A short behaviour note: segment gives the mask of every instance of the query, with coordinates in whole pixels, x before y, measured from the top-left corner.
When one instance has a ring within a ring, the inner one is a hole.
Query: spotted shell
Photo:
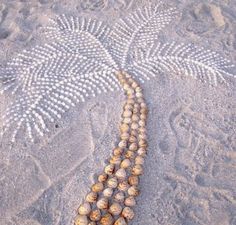
[[[139,190],[137,186],[132,186],[128,188],[128,194],[131,196],[138,196],[139,194]]]
[[[74,225],[88,225],[88,221],[87,216],[83,215],[78,215],[75,219]]]
[[[110,178],[107,182],[108,187],[112,188],[116,188],[118,184],[117,178],[113,177],[114,178]]]
[[[103,183],[99,182],[92,185],[92,191],[94,192],[98,192],[102,191],[104,187]]]
[[[115,167],[113,164],[110,164],[106,166],[104,170],[106,174],[111,175],[113,174]]]
[[[91,193],[88,193],[86,197],[86,201],[92,203],[96,202],[97,198],[97,193],[93,192],[89,192]]]
[[[103,195],[108,198],[112,196],[113,192],[112,188],[106,188],[105,190],[104,188]]]
[[[122,216],[126,219],[128,220],[132,220],[134,217],[134,211],[129,207],[125,207],[122,212]]]
[[[131,186],[134,185],[138,185],[139,183],[139,178],[140,177],[133,175],[128,178],[128,182]]]
[[[120,167],[125,169],[129,167],[131,165],[131,161],[129,159],[125,159],[121,162]]]
[[[127,225],[127,224],[124,218],[122,217],[118,218],[115,222],[114,225]]]
[[[94,209],[96,210],[91,211],[90,216],[90,220],[95,221],[99,221],[101,217],[101,213],[99,209]]]
[[[88,202],[83,202],[85,203],[82,203],[78,209],[79,214],[82,215],[88,215],[89,214],[91,210],[91,206],[90,205]]]
[[[115,174],[118,179],[120,180],[124,180],[125,179],[127,175],[125,169],[121,168],[117,170]]]
[[[132,174],[135,175],[139,175],[143,174],[143,169],[141,165],[137,164],[138,165],[134,165],[134,167],[132,169]]]
[[[124,192],[119,191],[119,192],[116,193],[114,197],[114,199],[118,202],[123,202],[125,198],[125,196]]]
[[[109,213],[107,213],[103,216],[102,217],[100,221],[100,224],[103,225],[112,225],[114,220],[113,219],[112,215]]]
[[[100,209],[107,209],[108,207],[108,199],[106,198],[101,198],[101,199],[97,201],[97,207]]]
[[[114,203],[110,206],[109,211],[110,213],[115,216],[119,215],[121,213],[122,209],[121,205],[118,203]]]
[[[125,205],[131,207],[135,206],[136,205],[136,201],[134,197],[132,196],[130,196],[126,198],[124,202]]]
[[[98,176],[98,181],[101,182],[105,182],[107,179],[107,174],[105,173],[102,174]]]

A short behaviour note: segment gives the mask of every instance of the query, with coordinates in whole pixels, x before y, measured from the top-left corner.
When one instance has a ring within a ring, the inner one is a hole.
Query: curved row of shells
[[[147,145],[146,122],[148,110],[145,101],[143,97],[142,90],[136,81],[131,78],[131,76],[126,73],[121,72],[117,74],[118,79],[126,93],[127,98],[123,108],[122,119],[120,127],[120,141],[117,146],[113,151],[109,160],[109,164],[105,166],[104,171],[97,177],[97,182],[92,185],[91,190],[86,196],[84,202],[78,207],[78,215],[75,219],[75,225],[127,225],[134,217],[134,213],[133,208],[136,204],[136,198],[139,194],[139,176],[143,174],[143,168],[144,160],[147,150]]]

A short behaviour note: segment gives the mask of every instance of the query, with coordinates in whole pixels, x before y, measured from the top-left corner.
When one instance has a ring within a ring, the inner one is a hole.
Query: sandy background
[[[143,84],[145,96],[150,110],[148,123],[149,151],[145,165],[145,174],[141,179],[141,195],[135,208],[136,216],[131,224],[140,225],[236,225],[236,129],[235,81],[229,80],[231,87],[210,88],[206,85],[188,78],[166,74],[162,74],[150,82]],[[75,214],[75,210],[93,183],[94,175],[102,170],[113,147],[117,144],[118,134],[118,126],[124,97],[122,93],[110,93],[89,99],[85,104],[79,104],[64,115],[62,120],[50,125],[51,131],[44,139],[32,145],[21,139],[12,146],[4,139],[0,141],[0,225],[70,225]],[[125,15],[148,1],[114,0],[53,1],[47,0],[0,0],[0,60],[1,64],[23,49],[28,48],[45,41],[40,35],[40,28],[46,24],[48,19],[56,14],[85,15],[107,21],[111,26],[117,18]],[[212,1],[200,0],[166,0],[165,2],[175,5],[182,14],[179,18],[160,34],[160,39],[194,43],[219,52],[236,63],[236,1],[224,0]],[[9,100],[8,96],[0,96],[1,113]]]

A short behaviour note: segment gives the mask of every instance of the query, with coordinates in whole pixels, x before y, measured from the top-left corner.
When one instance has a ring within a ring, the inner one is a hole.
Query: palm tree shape
[[[117,176],[121,179],[115,172],[121,168],[120,175],[125,175],[131,169],[132,181],[131,189],[125,189],[126,182],[122,186],[130,196],[130,206],[134,206],[134,197],[137,193],[137,178],[141,173],[142,158],[146,152],[145,124],[146,116],[146,107],[141,90],[138,84],[157,76],[161,72],[184,74],[215,86],[220,83],[227,83],[226,77],[234,76],[227,70],[233,67],[229,60],[223,58],[217,53],[189,44],[166,43],[158,42],[158,33],[178,15],[175,8],[167,7],[161,3],[153,5],[151,4],[137,10],[123,19],[119,20],[112,29],[102,22],[86,18],[70,17],[63,15],[51,20],[51,24],[43,30],[50,41],[46,44],[24,51],[10,61],[5,67],[1,69],[2,91],[9,91],[13,94],[17,93],[15,99],[7,109],[3,122],[4,133],[10,129],[12,136],[11,141],[14,142],[20,130],[26,130],[28,137],[32,142],[36,136],[43,136],[47,129],[47,121],[53,122],[58,119],[72,106],[102,92],[117,90],[123,87],[128,96],[123,115],[124,119],[121,126],[121,141],[114,151],[109,167],[105,169],[106,173],[100,176],[97,183],[92,188],[91,201],[83,203],[79,210],[80,216],[76,219],[75,224],[89,224],[87,216],[92,211],[91,204],[95,202],[100,210],[104,210],[103,215],[98,211],[93,211],[96,221],[102,219],[101,224],[113,224],[112,216],[121,214],[120,209],[116,204],[108,214],[106,202],[97,202],[97,193],[103,192],[105,185],[114,190],[117,186],[112,183]],[[128,126],[123,123],[131,118],[127,105],[131,104],[138,109],[142,108],[139,117],[144,122],[139,122],[140,128],[135,128],[127,122]],[[138,135],[143,137],[136,147],[131,141],[124,143],[124,137],[129,130],[134,137],[134,129],[140,129]],[[115,224],[124,224],[134,217],[131,209],[127,207],[122,211],[122,215]],[[129,160],[131,165],[126,159],[127,167],[119,168],[121,156]],[[136,159],[130,150],[131,146],[135,151],[139,148]],[[126,153],[120,150],[129,148]],[[91,225],[97,222],[90,222]],[[133,162],[135,166],[131,168]]]

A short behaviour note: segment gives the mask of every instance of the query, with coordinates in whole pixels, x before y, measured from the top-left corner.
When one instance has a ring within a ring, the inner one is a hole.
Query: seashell
[[[104,187],[103,183],[99,182],[94,184],[93,184],[91,189],[92,189],[93,192],[98,192],[102,191]]]
[[[117,192],[114,197],[114,199],[118,202],[123,202],[125,198],[125,196],[124,192]]]
[[[144,102],[139,105],[143,108],[147,108],[147,104]]]
[[[130,143],[129,150],[134,151],[135,151],[139,148],[138,147],[137,143],[132,143],[131,145]]]
[[[144,120],[140,120],[138,123],[140,127],[145,127],[146,123]]]
[[[112,215],[109,213],[107,213],[103,216],[102,217],[100,221],[100,224],[103,225],[112,225],[114,220],[113,219]]]
[[[132,115],[132,111],[130,110],[125,110],[123,113],[123,117],[131,117]]]
[[[111,175],[113,174],[115,167],[113,164],[110,164],[106,166],[104,170],[106,174]]]
[[[138,123],[134,122],[132,123],[131,124],[131,129],[136,130],[140,127],[139,126]]]
[[[143,97],[139,97],[138,99],[137,97],[137,102],[140,103],[140,104],[145,102],[144,98]]]
[[[108,199],[106,198],[101,198],[101,199],[97,201],[97,207],[100,209],[107,209],[108,207]]]
[[[134,94],[136,92],[131,88],[130,87],[127,91],[127,94],[130,95]]]
[[[114,203],[110,206],[109,211],[112,215],[116,216],[120,214],[122,210],[122,208],[119,203]]]
[[[88,225],[96,225],[96,222],[92,222],[94,221],[90,222],[89,221]]]
[[[131,165],[131,161],[129,159],[125,159],[121,162],[120,167],[125,169],[129,167]]]
[[[136,205],[136,201],[134,197],[132,196],[127,197],[124,201],[124,204],[127,206],[132,207]]]
[[[81,215],[88,215],[90,213],[91,209],[91,207],[89,203],[87,202],[85,202],[81,204],[78,209],[78,213]]]
[[[135,91],[138,92],[142,92],[142,89],[139,85],[136,89],[135,87]]]
[[[147,138],[147,134],[143,133],[139,134],[139,139],[143,139],[146,140]]]
[[[129,187],[130,187],[127,181],[121,181],[123,182],[119,183],[118,188],[120,191],[124,191],[125,193],[126,189],[127,191]]]
[[[125,132],[121,134],[120,138],[123,140],[128,140],[130,136],[129,133]]]
[[[90,214],[90,220],[95,221],[99,221],[101,218],[101,213],[99,209],[97,209],[93,210]]]
[[[121,140],[118,145],[120,148],[126,148],[127,146],[127,141],[123,140]]]
[[[92,203],[96,202],[97,198],[97,193],[93,192],[89,192],[91,193],[88,193],[86,197],[86,201]]]
[[[134,217],[134,211],[129,207],[125,207],[122,212],[122,216],[126,219],[128,220],[132,220]]]
[[[140,108],[134,107],[133,112],[133,114],[138,114],[139,116]],[[138,121],[137,119],[136,122]]]
[[[139,141],[139,146],[142,147],[146,148],[147,146],[147,141],[142,139],[140,140]]]
[[[135,122],[139,121],[139,116],[137,114],[133,114],[132,117],[132,121]]]
[[[137,140],[136,136],[132,135],[131,135],[129,139],[129,142],[132,143],[136,142]]]
[[[145,114],[141,114],[140,117],[140,119],[145,120],[147,119],[147,115]]]
[[[135,165],[134,166],[132,169],[132,174],[135,175],[139,175],[143,174],[143,169],[141,165],[139,164]]]
[[[128,183],[132,186],[133,185],[138,185],[139,183],[139,177],[137,176],[132,175],[132,177],[131,175],[128,179]]]
[[[140,92],[136,92],[136,97],[138,98],[142,98],[143,96],[144,95]]]
[[[101,182],[105,182],[106,181],[108,176],[106,175],[108,174],[104,173],[98,176],[98,181]]]
[[[132,99],[129,99],[125,102],[128,104],[134,105],[135,103],[136,102]]]
[[[147,115],[148,111],[149,110],[145,107],[142,107],[140,111],[141,114]]]
[[[118,147],[114,149],[113,152],[114,155],[121,155],[123,153],[123,149],[122,149]]]
[[[143,165],[144,163],[144,158],[142,156],[138,155],[135,159],[135,164]]]
[[[119,168],[115,174],[116,176],[119,180],[124,180],[125,179],[127,175],[125,169],[121,168],[120,169]]]
[[[128,150],[125,154],[125,157],[129,159],[131,159],[135,157],[135,153],[132,151]]]
[[[135,93],[131,94],[128,94],[127,98],[128,96],[128,99],[135,99],[136,95],[135,97]]]
[[[80,215],[76,216],[75,220],[74,225],[88,225],[88,221],[87,216],[83,215]]]
[[[117,156],[112,156],[110,160],[111,165],[112,164],[119,165],[121,161],[121,159],[120,155],[115,155]]]
[[[137,186],[132,186],[128,188],[128,194],[131,196],[138,196],[140,191],[139,190]]]
[[[107,188],[103,191],[103,195],[108,198],[112,196],[113,192],[112,188]]]
[[[115,222],[114,225],[127,225],[127,224],[124,218],[122,217],[118,218]]]
[[[126,90],[127,91],[130,87],[130,85],[126,83],[125,82],[123,86],[124,90]]]
[[[140,127],[139,130],[140,133],[146,133],[147,131],[145,127]]]
[[[128,132],[130,128],[128,127],[130,126],[125,123],[122,123],[120,127],[120,131],[121,133],[126,132]]]
[[[126,103],[124,107],[124,110],[131,110],[129,111],[133,110],[133,105],[132,104],[128,104]]]
[[[132,119],[127,117],[126,116],[123,120],[123,123],[128,124],[130,124],[132,121]]]
[[[116,188],[118,184],[117,178],[113,177],[114,178],[110,178],[107,182],[107,186],[111,188]]]
[[[136,138],[138,135],[139,134],[137,130],[131,130],[130,134],[132,135],[130,136],[134,136]]]
[[[146,152],[147,152],[145,148],[140,148],[137,150],[137,154],[143,157],[146,156]]]
[[[135,89],[138,87],[137,81],[136,83],[134,80],[131,84],[131,87]]]

